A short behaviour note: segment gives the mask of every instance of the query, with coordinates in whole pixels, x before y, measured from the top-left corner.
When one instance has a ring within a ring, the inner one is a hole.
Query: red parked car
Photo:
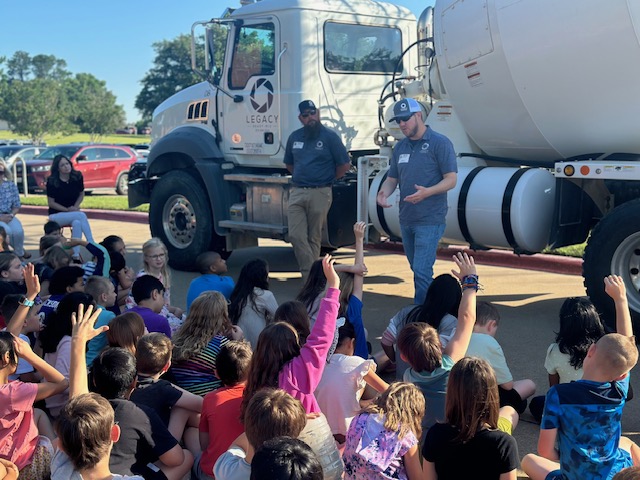
[[[29,192],[44,192],[54,156],[61,154],[69,158],[75,169],[82,172],[83,176],[85,189],[106,188],[115,188],[117,193],[121,195],[126,195],[128,190],[128,173],[131,165],[137,161],[138,157],[129,147],[116,145],[88,144],[68,144],[49,147],[34,159],[26,161]],[[18,172],[17,178],[19,190],[23,190],[21,174],[22,166],[18,164],[17,168]]]

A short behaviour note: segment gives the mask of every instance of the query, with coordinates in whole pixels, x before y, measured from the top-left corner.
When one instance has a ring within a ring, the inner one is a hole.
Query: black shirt
[[[57,203],[65,207],[70,207],[74,205],[80,195],[84,190],[83,178],[81,172],[75,171],[70,177],[68,182],[64,182],[58,179],[57,183],[52,176],[47,179],[46,191],[47,197],[51,198]],[[51,214],[60,213],[62,211],[49,207],[48,213]]]
[[[457,480],[465,478],[472,478],[476,480],[499,480],[500,475],[516,469],[519,461],[516,441],[510,434],[497,430],[483,430],[479,432],[470,440],[464,444],[453,441],[458,433],[457,429],[448,424],[436,424],[428,430],[422,451],[424,459],[435,464],[438,480]]]
[[[110,402],[115,412],[115,419],[121,430],[121,435],[119,441],[114,443],[110,458],[109,465],[112,472],[122,475],[130,475],[146,471],[146,465],[157,461],[159,457],[170,450],[178,444],[177,440],[173,437],[153,410],[144,406],[140,407],[128,400],[120,399],[111,399]]]
[[[182,392],[176,388],[169,382],[163,379],[154,380],[150,377],[139,375],[136,389],[131,393],[130,400],[139,406],[146,406],[152,408],[164,423],[168,426],[171,409],[182,396]]]

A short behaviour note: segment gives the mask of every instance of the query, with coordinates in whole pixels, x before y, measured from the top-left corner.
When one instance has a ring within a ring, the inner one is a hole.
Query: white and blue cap
[[[407,121],[413,114],[418,112],[422,112],[420,105],[415,99],[409,98],[405,98],[395,104],[393,111],[393,116],[390,121],[394,122],[403,121]]]

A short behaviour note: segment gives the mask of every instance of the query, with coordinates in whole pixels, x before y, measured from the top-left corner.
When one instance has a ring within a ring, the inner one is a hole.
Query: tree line
[[[92,141],[96,141],[100,136],[111,133],[125,124],[125,114],[123,106],[117,104],[115,95],[107,89],[105,82],[88,73],[73,74],[67,70],[67,62],[52,55],[32,55],[23,51],[16,51],[11,58],[0,57],[0,118],[7,121],[15,133],[28,136],[35,144],[41,142],[45,134],[58,133],[88,133]],[[184,34],[170,40],[164,40],[154,43],[155,56],[153,65],[140,82],[142,86],[134,105],[143,118],[136,126],[150,125],[153,111],[163,101],[180,90],[201,81],[201,77],[191,70],[190,35]],[[224,36],[218,36],[215,55],[220,61],[224,48]],[[199,38],[197,52],[197,61],[200,66],[204,63],[203,39]]]

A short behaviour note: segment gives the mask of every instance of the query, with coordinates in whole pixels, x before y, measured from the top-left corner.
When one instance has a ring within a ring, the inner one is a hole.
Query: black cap
[[[301,102],[300,102],[298,106],[300,114],[303,114],[305,111],[310,110],[317,110],[316,106],[312,100],[305,100]]]

